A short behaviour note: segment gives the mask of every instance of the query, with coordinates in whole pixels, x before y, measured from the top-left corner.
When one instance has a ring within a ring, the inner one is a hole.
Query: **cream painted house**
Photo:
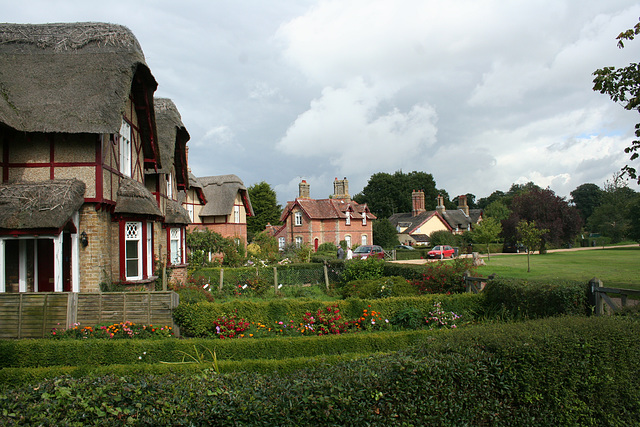
[[[454,234],[461,234],[472,230],[473,226],[482,220],[482,211],[478,209],[469,209],[464,195],[459,196],[459,202],[458,209],[452,210],[446,210],[444,204],[444,198],[439,194],[435,211],[426,211],[425,206],[424,192],[415,190],[412,194],[412,203],[413,209],[411,213],[401,213],[392,215],[389,220],[396,228],[398,232],[398,238],[401,244],[412,245],[428,244],[430,235],[436,231],[448,231]]]

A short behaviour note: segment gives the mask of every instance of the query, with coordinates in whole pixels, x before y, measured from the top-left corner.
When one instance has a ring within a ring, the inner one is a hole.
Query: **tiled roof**
[[[298,198],[294,201],[288,202],[281,217],[281,221],[285,221],[287,217],[295,206],[299,206],[310,219],[342,219],[346,218],[346,212],[349,211],[352,219],[361,219],[366,215],[367,219],[377,219],[374,215],[369,212],[366,204],[359,204],[353,201],[346,201],[339,199],[322,199],[318,200],[314,199]]]

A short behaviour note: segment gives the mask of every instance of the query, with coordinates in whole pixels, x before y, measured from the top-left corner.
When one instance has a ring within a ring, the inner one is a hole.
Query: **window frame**
[[[294,225],[297,226],[302,226],[302,212],[300,211],[296,211],[294,214]]]
[[[142,221],[124,221],[124,275],[126,281],[133,281],[142,280],[144,276],[143,269],[143,250],[142,246],[143,232],[143,225]],[[129,257],[128,248],[130,247],[127,242],[137,242],[136,246],[136,257]],[[135,276],[129,274],[129,262],[136,261],[137,273]],[[129,237],[129,225],[136,227],[136,233],[135,237]]]
[[[119,168],[119,172],[128,177],[132,177],[132,155],[133,151],[132,146],[132,126],[123,118],[119,134],[119,157],[120,163]]]

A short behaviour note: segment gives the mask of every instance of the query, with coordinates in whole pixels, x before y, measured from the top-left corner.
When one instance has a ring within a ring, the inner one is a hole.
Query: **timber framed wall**
[[[118,323],[126,321],[141,324],[167,325],[172,327],[176,336],[180,333],[173,320],[173,311],[179,303],[179,296],[173,291],[168,292],[125,292],[103,293],[30,293],[0,294],[0,338],[44,338],[49,336],[54,328],[62,330],[78,322],[82,326],[94,326],[100,323]]]

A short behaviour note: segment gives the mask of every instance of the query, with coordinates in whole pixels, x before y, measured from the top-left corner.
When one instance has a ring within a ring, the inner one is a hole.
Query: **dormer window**
[[[173,200],[173,174],[171,173],[170,172],[167,176],[167,198],[171,200]]]
[[[294,224],[297,226],[301,226],[302,224],[302,212],[298,212],[300,211],[294,213]]]
[[[367,222],[367,218],[366,213],[363,213],[362,224],[364,226],[366,226]]]
[[[351,218],[350,213],[348,210],[346,213],[346,225],[350,225],[351,221]]]
[[[120,164],[119,171],[124,175],[131,178],[131,159],[132,155],[131,138],[131,126],[123,119],[121,127],[119,134],[119,145],[120,157],[119,155]]]

